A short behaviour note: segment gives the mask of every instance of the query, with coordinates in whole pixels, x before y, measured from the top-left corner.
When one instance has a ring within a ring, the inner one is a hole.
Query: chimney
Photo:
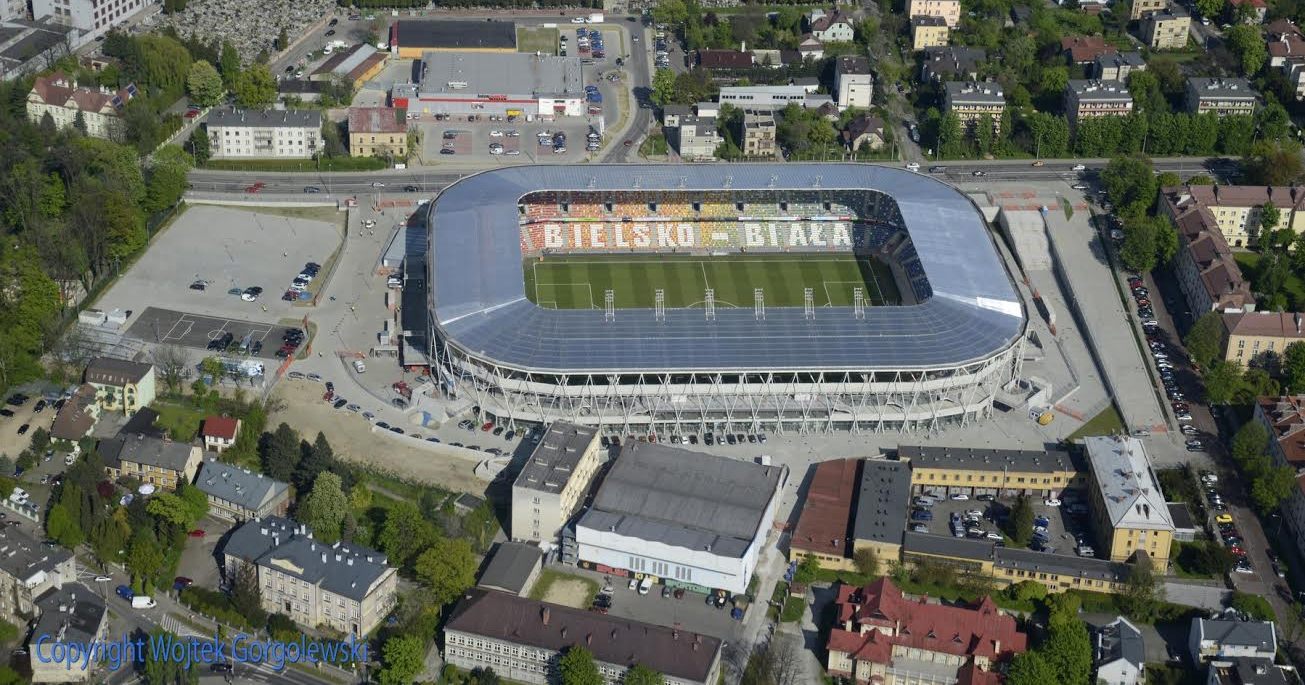
[[[586,645],[592,645],[592,641],[593,635],[592,633],[588,633],[586,636]]]
[[[328,559],[328,553],[324,551],[321,555],[321,560],[323,564],[327,563]]]
[[[549,607],[542,607],[541,614],[542,624],[546,626],[549,624],[550,616],[551,613]]]
[[[564,625],[560,630],[560,634],[561,638],[566,639],[568,630]]]

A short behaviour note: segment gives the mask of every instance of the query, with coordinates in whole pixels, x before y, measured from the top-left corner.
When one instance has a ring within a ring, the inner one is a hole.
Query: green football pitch
[[[862,288],[867,305],[900,304],[900,297],[888,266],[878,260],[861,255],[799,255],[740,255],[713,257],[658,255],[644,257],[585,255],[552,256],[524,261],[526,296],[541,307],[563,309],[603,308],[605,290],[613,290],[615,308],[654,308],[656,289],[663,289],[667,308],[703,307],[706,289],[711,288],[718,307],[753,307],[754,289],[761,288],[767,307],[804,307],[804,288],[812,288],[815,306],[853,306],[854,288]]]

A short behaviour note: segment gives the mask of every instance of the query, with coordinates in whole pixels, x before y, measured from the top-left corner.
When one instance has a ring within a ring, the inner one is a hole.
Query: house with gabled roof
[[[26,108],[29,120],[38,125],[48,113],[58,129],[72,127],[80,116],[87,136],[120,141],[125,132],[124,114],[126,106],[138,93],[135,84],[129,84],[122,89],[114,90],[102,86],[90,87],[78,85],[72,78],[61,72],[54,72],[48,75],[37,77],[28,95]]]

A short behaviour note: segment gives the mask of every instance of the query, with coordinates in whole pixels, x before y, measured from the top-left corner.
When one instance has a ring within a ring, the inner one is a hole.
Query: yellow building
[[[906,532],[901,558],[904,563],[924,563],[944,565],[955,569],[962,575],[991,580],[998,587],[1025,581],[1033,581],[1043,584],[1051,593],[1074,589],[1110,593],[1122,591],[1129,573],[1129,564],[1106,560],[1073,556],[1069,553],[1048,553],[1010,547],[1001,547],[990,541]]]
[[[901,558],[905,519],[910,492],[910,467],[903,461],[866,460],[863,465],[855,518],[852,527],[853,555],[863,549],[872,549],[882,562]]]
[[[1133,561],[1139,552],[1147,553],[1159,572],[1167,571],[1175,528],[1167,504],[1142,443],[1134,438],[1122,436],[1095,436],[1084,439],[1088,460],[1091,467],[1090,509],[1099,545],[1097,549],[1104,550],[1108,561]]]
[[[1077,489],[1087,486],[1086,473],[1067,452],[1059,450],[1035,451],[933,446],[904,446],[899,446],[899,458],[911,463],[911,486],[914,493],[945,497],[959,492],[971,496],[988,494],[1000,497],[1012,497],[1023,494],[1040,498],[1059,495],[1067,489]]]
[[[1179,6],[1175,5],[1160,11],[1152,13],[1146,21],[1144,40],[1152,49],[1181,49],[1187,45],[1189,31],[1191,23],[1191,16]]]
[[[1190,185],[1190,186],[1163,189],[1168,212],[1173,216],[1191,207],[1203,207],[1209,210],[1225,240],[1231,247],[1254,247],[1265,232],[1271,230],[1290,229],[1296,236],[1305,231],[1305,190],[1287,186],[1244,186],[1226,185],[1218,186]],[[1273,226],[1264,226],[1261,218],[1262,206],[1271,205],[1279,211],[1278,222]]]
[[[959,23],[961,6],[959,0],[909,0],[907,16],[913,18],[919,16],[930,16],[942,18],[948,27],[956,27]]]
[[[849,532],[852,509],[857,492],[862,461],[857,459],[824,461],[813,466],[803,505],[789,545],[789,561],[799,561],[807,555],[814,556],[822,568],[834,570],[854,570]]]
[[[202,462],[202,449],[196,445],[140,435],[102,440],[97,445],[96,450],[110,479],[131,478],[164,490],[174,490],[180,482],[192,484]]]
[[[1243,366],[1253,362],[1262,362],[1270,355],[1281,355],[1289,344],[1305,340],[1305,317],[1300,313],[1256,311],[1240,313],[1224,313],[1223,318],[1225,333],[1224,358]]]
[[[122,412],[127,415],[131,415],[141,408],[153,402],[156,395],[156,383],[153,365],[105,357],[92,359],[84,372],[84,381],[95,388],[97,402],[101,409]]]
[[[1130,10],[1129,20],[1140,20],[1146,17],[1151,13],[1160,11],[1164,9],[1168,3],[1168,0],[1133,0]]]
[[[408,157],[408,130],[404,110],[382,107],[354,107],[349,109],[348,122],[348,132],[350,155],[354,157],[374,156],[402,160]]]
[[[389,47],[392,55],[397,53],[399,59],[421,60],[425,52],[457,51],[462,52],[516,52],[516,28],[513,22],[499,21],[442,20],[398,20],[391,25]]]
[[[918,51],[931,47],[946,46],[949,41],[950,29],[942,17],[918,16],[911,19],[912,32],[912,49]]]

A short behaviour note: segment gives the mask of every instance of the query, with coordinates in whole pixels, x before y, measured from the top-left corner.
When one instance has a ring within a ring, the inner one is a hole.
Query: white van
[[[652,576],[645,576],[638,587],[638,593],[641,595],[647,595],[651,589],[652,585]]]
[[[930,496],[918,496],[914,498],[913,503],[917,506],[926,507],[930,507],[936,504],[937,500]]]

